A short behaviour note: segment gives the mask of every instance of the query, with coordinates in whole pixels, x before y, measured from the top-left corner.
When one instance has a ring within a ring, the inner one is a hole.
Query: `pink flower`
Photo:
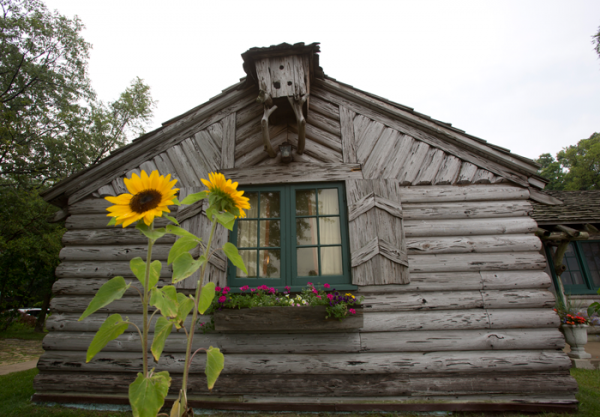
[[[223,289],[221,287],[217,286],[215,289],[216,292],[219,292]]]
[[[269,292],[273,294],[274,293],[276,292],[275,288],[271,288],[270,287]]]
[[[253,288],[252,290],[251,288],[251,292],[253,292],[257,290]]]
[[[319,295],[315,296],[319,299],[323,298]]]
[[[230,291],[230,287],[228,286],[224,288],[224,292],[225,291],[229,292]]]
[[[221,296],[220,296],[218,300],[220,303],[224,303],[227,299],[227,297],[223,295]]]
[[[334,296],[331,294],[326,294],[326,295],[329,300],[333,300]]]
[[[250,286],[246,285],[242,287],[240,287],[241,292],[242,291],[245,291],[249,289],[249,287]]]
[[[285,289],[288,291],[290,291],[291,287],[289,286],[285,286]]]
[[[351,314],[356,314],[356,313],[355,309],[350,308],[349,311]]]
[[[313,286],[312,291],[314,294],[318,294],[318,292]]]
[[[306,284],[309,286],[313,286],[313,283],[309,282]]]
[[[329,289],[330,288],[330,284],[326,283],[323,285],[325,289]]]

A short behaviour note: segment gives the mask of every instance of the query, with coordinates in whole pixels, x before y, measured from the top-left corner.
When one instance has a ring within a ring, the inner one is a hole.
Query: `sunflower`
[[[223,174],[217,173],[209,173],[209,180],[201,179],[204,185],[208,188],[210,193],[215,201],[220,201],[222,210],[227,211],[236,216],[234,217],[247,217],[243,209],[250,209],[249,199],[243,196],[244,191],[238,191],[237,189],[238,183],[230,180],[226,180]]]
[[[106,200],[114,204],[106,209],[110,212],[107,216],[116,218],[116,225],[122,224],[125,227],[143,218],[146,225],[151,225],[155,217],[161,217],[164,212],[170,212],[167,206],[174,204],[173,200],[178,188],[172,188],[178,180],[170,180],[170,174],[166,176],[162,176],[155,170],[148,176],[145,171],[141,171],[141,177],[134,173],[130,179],[125,178],[124,182],[128,190],[132,194],[122,194],[116,197],[105,197]]]

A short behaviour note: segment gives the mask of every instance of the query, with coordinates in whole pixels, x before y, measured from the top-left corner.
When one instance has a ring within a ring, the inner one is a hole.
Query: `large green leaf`
[[[130,268],[139,281],[144,286],[145,282],[146,262],[139,257],[135,257],[130,262]],[[150,264],[149,288],[151,289],[157,285],[162,267],[161,261],[155,260]]]
[[[86,360],[86,364],[112,340],[116,339],[119,336],[128,328],[130,322],[124,322],[120,314],[114,314],[109,316],[101,326],[93,339],[87,351]]]
[[[203,240],[186,230],[180,227],[171,225],[167,225],[166,229],[168,233],[183,237],[187,237],[191,238],[196,239],[199,241]]]
[[[171,332],[174,324],[161,315],[158,319],[155,325],[154,335],[151,347],[151,351],[156,362],[158,363],[164,347],[167,338]]]
[[[206,259],[202,255],[198,260],[194,260],[191,254],[184,252],[174,260],[173,265],[173,271],[172,282],[176,283],[190,276],[199,269]]]
[[[168,259],[168,264],[170,264],[176,259],[183,254],[188,252],[193,249],[198,245],[198,241],[194,238],[190,237],[182,237],[176,241],[171,248],[169,252]]]
[[[233,226],[235,222],[235,217],[234,215],[227,212],[223,212],[219,213],[216,213],[216,217],[218,222],[222,225],[229,230],[233,230]]]
[[[116,217],[112,217],[108,224],[107,225],[107,226],[111,226],[116,225],[116,219],[117,219]]]
[[[136,228],[142,232],[148,239],[155,241],[162,237],[166,232],[165,228],[152,229],[151,227],[146,225],[143,221],[139,221],[137,224]]]
[[[244,263],[242,258],[239,254],[236,246],[229,242],[227,242],[222,248],[224,252],[233,265],[239,268],[247,274],[247,271]]]
[[[209,308],[214,298],[215,294],[215,287],[216,287],[214,282],[208,282],[202,289],[200,295],[198,306],[198,313],[203,314]]]
[[[197,193],[191,194],[184,198],[181,202],[181,204],[186,205],[190,205],[196,202],[205,198],[209,195],[209,191],[203,191]]]
[[[177,293],[178,308],[176,320],[175,324],[177,329],[179,329],[183,326],[186,319],[189,314],[193,308],[195,302],[191,298],[180,293]]]
[[[163,213],[163,217],[167,218],[168,220],[177,225],[179,225],[179,223],[176,218],[173,217],[169,215]]]
[[[129,399],[134,417],[156,417],[158,413],[164,404],[164,400],[168,392],[169,387],[171,383],[171,379],[168,372],[164,371],[155,374],[149,378],[145,377],[143,374],[139,373],[136,379],[129,387]]]
[[[151,291],[151,295],[150,304],[154,306],[160,310],[162,315],[169,318],[177,316],[178,305],[176,288],[173,286],[166,286],[161,288],[153,288]]]
[[[122,276],[117,276],[105,283],[98,291],[84,312],[79,319],[79,322],[99,309],[109,304],[113,301],[121,298],[130,286],[127,284]]]
[[[210,346],[206,353],[207,355],[205,373],[207,377],[208,389],[212,390],[220,374],[224,367],[224,355],[220,351],[220,349]]]

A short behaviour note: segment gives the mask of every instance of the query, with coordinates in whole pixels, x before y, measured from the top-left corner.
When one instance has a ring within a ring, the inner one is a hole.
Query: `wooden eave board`
[[[64,194],[70,196],[83,190],[89,190],[88,194],[105,185],[114,179],[124,175],[127,171],[152,157],[161,153],[190,137],[194,133],[224,118],[253,100],[254,88],[242,90],[233,90],[199,106],[196,111],[169,125],[159,128],[154,131],[139,138],[130,144],[118,149],[97,164],[82,171],[60,182],[41,195],[45,200],[51,202]],[[145,156],[138,161],[140,155]]]
[[[487,158],[500,163],[506,167],[529,176],[537,174],[538,165],[530,159],[514,154],[495,149],[484,140],[466,134],[462,131],[427,117],[422,116],[406,107],[398,107],[395,103],[392,105],[378,97],[361,91],[352,87],[348,87],[339,82],[327,79],[315,81],[315,86],[339,95],[364,106],[375,107],[383,113],[429,132],[450,140],[460,146],[466,148]]]

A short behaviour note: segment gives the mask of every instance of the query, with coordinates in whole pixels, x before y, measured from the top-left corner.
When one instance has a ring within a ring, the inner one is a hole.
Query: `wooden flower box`
[[[226,333],[303,333],[326,332],[341,332],[356,331],[363,327],[363,312],[361,308],[356,309],[356,314],[345,318],[341,321],[333,318],[326,319],[326,306],[287,307],[273,306],[271,307],[259,307],[247,309],[229,309],[217,310],[214,314],[215,331]]]

